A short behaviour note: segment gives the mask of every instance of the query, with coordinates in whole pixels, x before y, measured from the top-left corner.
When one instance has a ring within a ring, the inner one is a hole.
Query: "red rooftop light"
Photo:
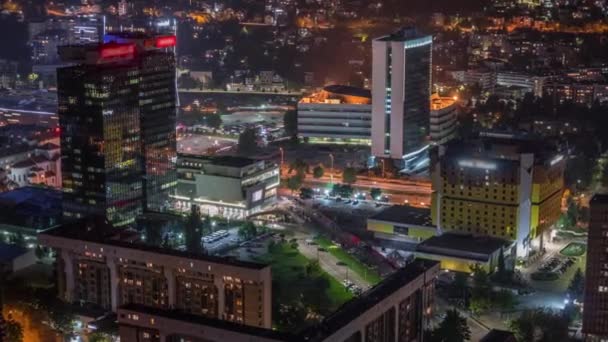
[[[176,45],[176,36],[172,35],[170,36],[161,36],[156,38],[156,42],[155,44],[156,48],[163,48],[172,47]]]
[[[135,53],[135,44],[123,44],[119,45],[111,45],[102,47],[100,54],[102,59],[109,58],[125,56],[132,55]]]

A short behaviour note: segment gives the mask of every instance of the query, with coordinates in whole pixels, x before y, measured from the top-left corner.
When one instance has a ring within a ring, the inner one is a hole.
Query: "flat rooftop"
[[[323,91],[324,90],[331,93],[342,95],[361,97],[367,98],[371,99],[371,90],[363,88],[356,87],[344,85],[331,85],[324,87]]]
[[[41,235],[44,235],[80,241],[84,241],[137,250],[203,261],[254,269],[263,269],[269,265],[263,263],[246,261],[233,258],[194,253],[156,246],[147,245],[139,241],[139,239],[133,239],[134,230],[113,227],[107,222],[97,219],[83,219],[69,222],[43,232]]]
[[[224,155],[220,156],[199,156],[184,154],[179,154],[179,157],[186,159],[195,159],[207,162],[211,164],[216,165],[231,167],[236,167],[241,168],[246,166],[251,165],[257,162],[255,159],[245,157]]]
[[[168,319],[191,323],[226,330],[238,332],[245,334],[284,341],[292,341],[301,340],[291,333],[251,326],[246,325],[214,318],[210,318],[183,312],[176,310],[168,310],[151,307],[138,304],[125,304],[118,309],[122,310],[140,312]]]
[[[416,28],[412,27],[404,27],[399,30],[392,33],[386,36],[375,39],[381,41],[406,41],[423,38],[431,36],[420,33]]]
[[[510,244],[510,242],[506,240],[498,238],[486,236],[477,236],[470,234],[445,233],[441,235],[432,237],[418,244],[415,251],[425,253],[464,258],[476,259],[480,261],[487,261],[490,255],[499,249]]]
[[[430,208],[420,208],[403,205],[393,205],[370,217],[369,219],[374,220],[398,223],[403,224],[429,227],[433,227]]]

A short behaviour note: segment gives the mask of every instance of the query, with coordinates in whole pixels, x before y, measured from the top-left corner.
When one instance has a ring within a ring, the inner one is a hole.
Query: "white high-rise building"
[[[372,153],[374,157],[392,159],[397,167],[404,170],[415,171],[428,166],[428,151],[430,131],[430,111],[432,48],[432,36],[419,34],[414,28],[404,28],[390,35],[375,39],[372,44],[373,48],[372,92]]]

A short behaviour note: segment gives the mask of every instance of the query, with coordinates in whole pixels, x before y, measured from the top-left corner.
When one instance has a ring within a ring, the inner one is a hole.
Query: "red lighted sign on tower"
[[[176,45],[176,36],[172,35],[170,36],[161,36],[156,38],[155,44],[156,48],[163,48],[172,47]]]
[[[111,45],[102,47],[100,54],[102,59],[109,58],[129,56],[133,55],[135,52],[135,44],[123,44],[119,45]]]

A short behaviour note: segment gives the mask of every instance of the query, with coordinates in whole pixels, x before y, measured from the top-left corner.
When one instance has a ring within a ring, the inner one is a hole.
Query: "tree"
[[[250,155],[255,153],[257,149],[257,134],[256,130],[251,128],[246,128],[240,135],[238,141],[238,153],[244,155]]]
[[[39,260],[43,259],[46,254],[45,248],[39,245],[35,247],[35,254],[38,260],[39,258]]]
[[[574,299],[581,300],[584,292],[585,280],[584,276],[580,268],[578,268],[575,273],[569,285],[568,290],[568,294]]]
[[[505,267],[505,260],[504,253],[502,248],[500,248],[497,266],[499,275],[502,277],[504,274],[506,270]]]
[[[238,234],[242,239],[250,239],[258,235],[258,231],[257,226],[252,222],[248,221],[239,227]]]
[[[484,268],[478,265],[476,265],[470,268],[473,273],[473,295],[486,296],[489,294],[491,288],[489,276],[486,270]]]
[[[289,169],[289,173],[290,173],[295,170],[297,174],[297,175],[301,176],[302,179],[304,179],[306,175],[309,171],[309,166],[306,162],[301,159],[297,158],[295,161],[290,164]]]
[[[311,260],[306,266],[306,273],[308,277],[310,277],[319,274],[321,270],[319,263],[317,260]],[[315,290],[319,290],[317,287]]]
[[[212,114],[207,116],[206,117],[206,121],[207,125],[215,130],[216,129],[220,128],[222,124],[222,119],[220,115],[218,114]]]
[[[21,231],[16,232],[18,233],[12,235],[10,239],[10,242],[13,244],[23,247],[25,247],[26,244],[24,235],[23,234]]]
[[[4,326],[6,340],[12,342],[19,342],[23,341],[23,329],[21,325],[17,322],[13,320],[9,320],[5,322],[5,328]]]
[[[317,179],[319,179],[323,177],[324,173],[324,169],[321,165],[317,166],[313,169],[313,177]]]
[[[446,312],[444,319],[439,324],[432,334],[432,340],[439,342],[459,342],[468,341],[471,337],[471,331],[467,324],[466,318],[461,316],[459,312],[455,309],[451,309]]]
[[[375,200],[379,199],[382,193],[382,190],[379,188],[372,188],[370,191],[370,195],[373,200]]]
[[[192,253],[203,253],[201,241],[203,233],[203,226],[200,214],[200,208],[196,205],[192,205],[190,213],[187,217],[184,226],[184,234],[185,238],[186,250]]]
[[[295,110],[289,110],[285,112],[283,120],[284,122],[284,127],[286,135],[290,137],[297,137],[297,111]]]
[[[144,227],[145,232],[146,236],[146,243],[153,246],[157,246],[161,244],[162,240],[163,230],[162,223],[157,220],[147,220]]]
[[[568,341],[568,328],[569,322],[568,318],[558,313],[545,309],[529,309],[523,311],[520,316],[509,323],[510,330],[513,331],[518,341],[524,342],[541,342],[564,341]]]
[[[342,179],[344,183],[351,184],[355,183],[357,179],[357,170],[351,167],[346,167],[343,172]]]
[[[291,177],[287,180],[287,186],[292,192],[292,193],[296,191],[301,187],[302,183],[302,178],[300,175],[296,175]]]
[[[300,198],[303,199],[308,199],[312,198],[314,194],[312,189],[307,187],[303,187],[301,188],[300,189]]]
[[[112,341],[111,337],[106,334],[98,332],[94,332],[88,336],[88,341],[91,342],[110,342]]]

